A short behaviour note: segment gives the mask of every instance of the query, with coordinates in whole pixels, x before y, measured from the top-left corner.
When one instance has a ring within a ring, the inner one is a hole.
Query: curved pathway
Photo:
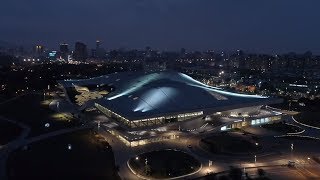
[[[6,179],[6,161],[8,157],[9,154],[14,151],[23,146],[29,145],[29,144],[46,139],[52,137],[77,131],[79,130],[88,129],[92,128],[92,126],[81,126],[79,127],[78,127],[63,129],[44,134],[34,137],[27,139],[24,138],[26,137],[19,138],[1,147],[0,152],[0,179]]]
[[[9,144],[13,144],[22,142],[28,135],[30,131],[30,128],[26,125],[20,122],[8,119],[4,117],[0,116],[0,120],[9,122],[17,125],[21,127],[22,129],[22,131],[20,135],[14,140],[5,145],[1,146],[0,151],[0,179],[6,179],[6,163],[9,153],[11,152],[10,149],[7,148],[12,145]]]
[[[284,117],[288,124],[300,127],[303,131],[296,133],[289,133],[284,135],[278,136],[274,136],[277,137],[291,136],[298,137],[308,137],[314,139],[320,140],[320,128],[312,126],[298,122],[293,116],[286,116]]]
[[[23,146],[39,141],[52,137],[68,133],[74,132],[79,130],[88,129],[92,128],[92,125],[85,125],[77,127],[62,129],[44,134],[26,139],[29,134],[30,130],[31,130],[30,127],[25,124],[18,121],[12,120],[5,117],[0,116],[0,120],[9,122],[17,125],[21,127],[23,130],[19,136],[14,140],[2,146],[0,146],[0,180],[4,180],[7,179],[6,172],[6,162],[9,155],[12,152]],[[27,94],[23,94],[10,99],[0,103],[0,105],[2,105],[9,102],[19,98]],[[32,92],[34,93],[29,93],[32,94],[42,94],[38,92]]]

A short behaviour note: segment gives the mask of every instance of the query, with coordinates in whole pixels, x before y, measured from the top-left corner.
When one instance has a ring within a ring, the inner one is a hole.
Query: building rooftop
[[[230,110],[239,108],[278,103],[279,99],[256,95],[250,95],[224,91],[223,89],[206,85],[196,80],[185,74],[172,71],[164,71],[155,73],[133,72],[113,73],[113,74],[82,80],[70,80],[58,81],[65,87],[93,85],[106,85],[114,87],[113,91],[103,98],[96,100],[97,103],[129,120],[133,120],[157,117],[190,112],[203,111],[205,115],[216,112]]]

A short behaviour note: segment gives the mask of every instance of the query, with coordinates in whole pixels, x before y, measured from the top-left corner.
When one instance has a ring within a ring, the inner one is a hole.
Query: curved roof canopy
[[[102,99],[97,100],[97,103],[118,114],[130,120],[141,119],[166,115],[189,112],[202,111],[206,114],[209,113],[259,105],[269,104],[273,103],[273,99],[263,96],[242,94],[225,91],[223,89],[209,86],[195,80],[186,74],[170,71],[161,72],[146,74],[142,72],[129,72],[117,73],[84,80],[67,80],[59,82],[65,87],[68,87],[76,85],[81,85],[79,86],[106,84],[115,87],[115,90]]]

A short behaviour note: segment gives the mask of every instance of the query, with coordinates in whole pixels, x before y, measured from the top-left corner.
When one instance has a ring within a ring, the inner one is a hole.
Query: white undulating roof
[[[59,81],[65,87],[70,87],[76,85],[82,86],[89,85],[98,85],[105,84],[114,86],[116,90],[101,99],[97,100],[97,103],[118,114],[130,120],[134,120],[173,114],[198,111],[202,111],[206,114],[215,112],[260,105],[271,104],[279,101],[279,99],[265,97],[263,96],[242,94],[224,91],[223,89],[209,86],[197,81],[185,74],[171,71],[164,71],[162,72],[146,74],[142,72],[130,72],[116,73],[89,79],[79,80],[71,80]]]

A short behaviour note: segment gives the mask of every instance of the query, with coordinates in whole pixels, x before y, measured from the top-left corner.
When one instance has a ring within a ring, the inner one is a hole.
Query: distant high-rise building
[[[100,40],[96,40],[96,50],[100,49]]]
[[[151,54],[152,50],[150,46],[147,46],[145,49],[145,56],[146,58],[150,58],[151,56]]]
[[[60,52],[63,53],[68,53],[69,51],[68,44],[64,43],[61,43],[60,46]]]
[[[87,47],[84,43],[80,42],[76,42],[75,45],[75,50],[73,54],[73,58],[78,61],[85,61],[87,59],[88,55],[87,51]]]
[[[102,41],[98,40],[96,42],[96,49],[93,49],[92,52],[93,57],[100,58],[104,58],[106,55],[106,51],[102,48],[101,47],[101,42]]]
[[[36,45],[36,47],[35,45],[33,49],[34,53],[34,57],[35,56],[39,57],[44,55],[44,46],[40,45]]]
[[[56,60],[57,58],[57,51],[52,51],[48,53],[48,58],[51,60]]]
[[[60,45],[60,49],[61,57],[62,59],[67,60],[69,53],[69,49],[68,44],[64,43],[61,43]]]

